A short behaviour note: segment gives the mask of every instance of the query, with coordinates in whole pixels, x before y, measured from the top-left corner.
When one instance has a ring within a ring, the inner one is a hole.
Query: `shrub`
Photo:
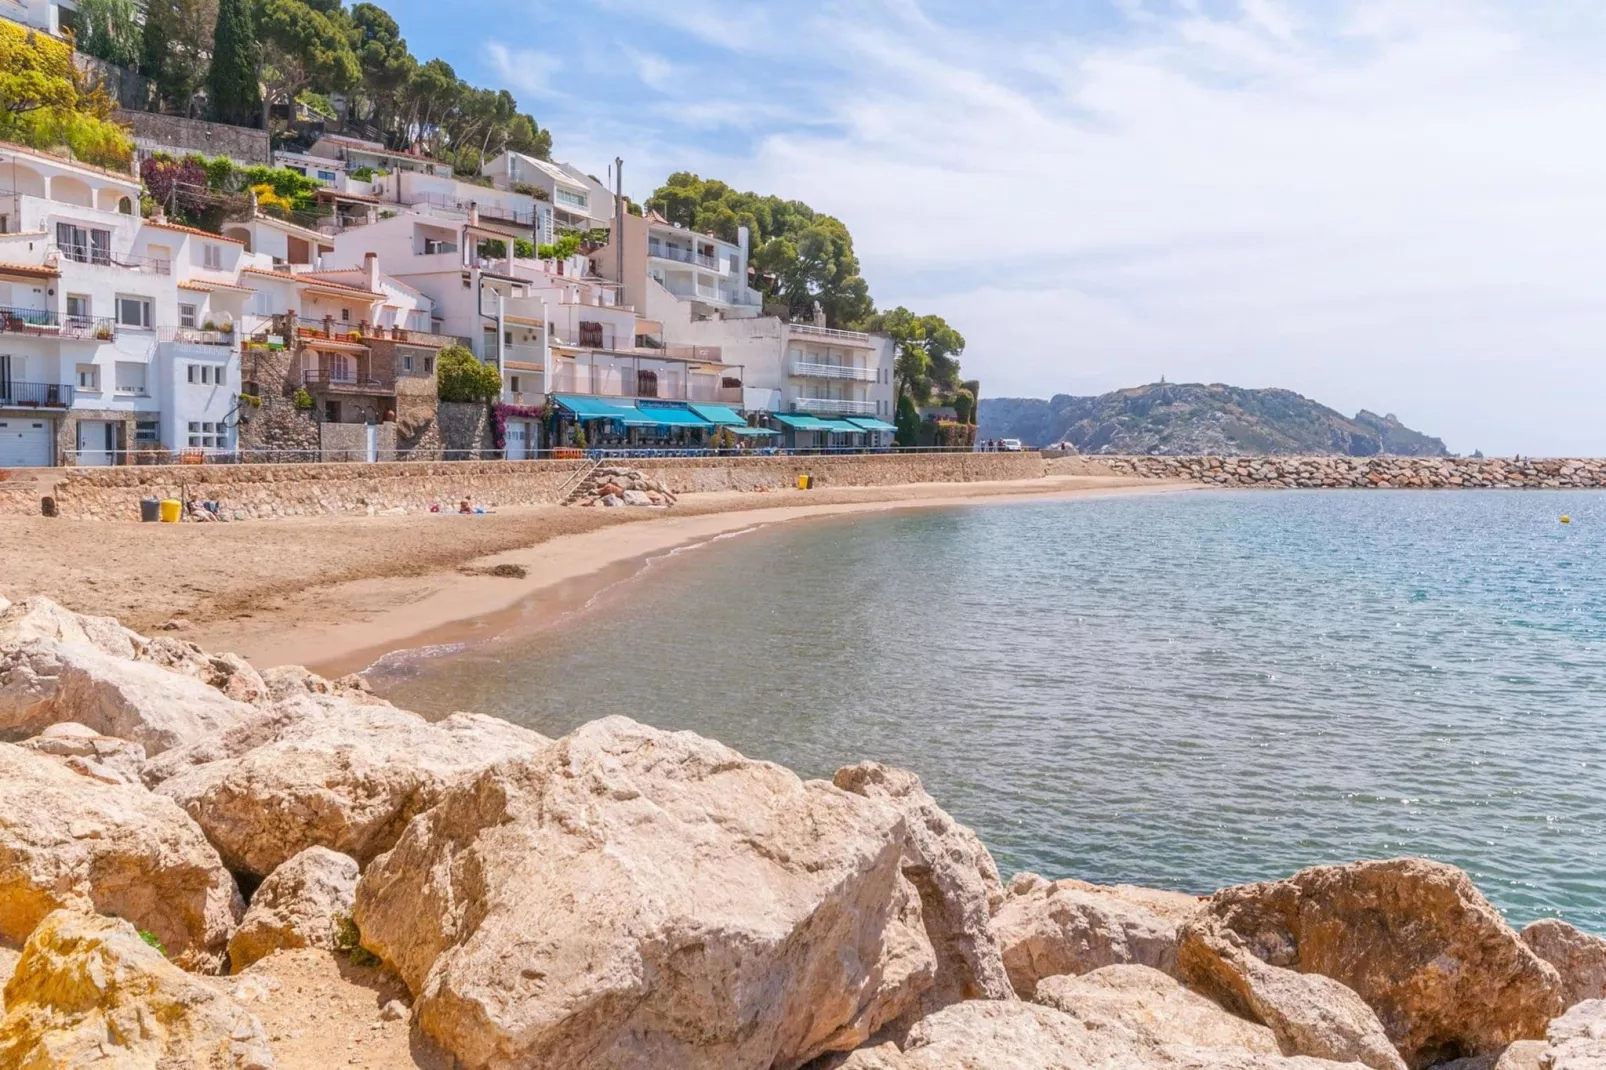
[[[147,930],[138,930],[138,935],[143,942],[156,950],[166,958],[167,953],[165,947],[159,938],[153,933]]]
[[[348,170],[348,176],[359,181],[371,181],[374,175],[374,171],[372,167],[363,166]]]
[[[311,394],[303,387],[298,387],[292,396],[292,403],[297,410],[305,411],[311,409],[314,403]]]
[[[442,402],[489,402],[501,394],[501,378],[496,368],[481,362],[467,349],[459,345],[451,345],[442,350],[436,362],[438,395]]]

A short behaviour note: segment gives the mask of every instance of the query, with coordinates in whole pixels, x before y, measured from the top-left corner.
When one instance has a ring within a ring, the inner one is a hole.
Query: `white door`
[[[0,468],[21,467],[49,467],[52,462],[54,430],[52,421],[10,417],[2,417],[0,421]]]
[[[110,466],[113,462],[114,440],[113,442],[114,424],[110,421],[80,420],[77,425],[77,464],[81,466]]]
[[[366,454],[365,459],[369,464],[377,461],[378,425],[370,423],[365,426],[366,436]]]
[[[510,460],[522,460],[528,458],[528,424],[523,421],[509,421],[506,426],[506,457]]]

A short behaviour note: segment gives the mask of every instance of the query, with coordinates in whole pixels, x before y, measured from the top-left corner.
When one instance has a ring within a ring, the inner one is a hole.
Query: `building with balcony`
[[[551,242],[553,235],[553,206],[526,193],[483,185],[448,176],[431,175],[417,172],[393,172],[374,178],[376,204],[393,211],[405,208],[425,216],[434,215],[457,222],[469,222],[511,240],[522,239],[538,243]]]
[[[590,257],[595,274],[620,284],[623,303],[636,307],[650,318],[689,321],[753,318],[761,314],[762,298],[749,284],[749,235],[745,227],[739,230],[736,243],[678,227],[652,212],[644,217],[625,215],[617,240],[611,232],[609,242]]]
[[[609,227],[613,224],[614,196],[604,185],[572,165],[544,160],[521,153],[509,151],[498,155],[484,166],[483,171],[500,190],[527,192],[551,207],[553,228],[558,231],[582,231]]]
[[[304,173],[321,182],[327,181],[319,171],[349,174],[354,171],[412,171],[448,177],[452,174],[451,166],[418,153],[391,150],[379,142],[343,135],[326,133],[321,136],[303,154],[276,153],[275,159],[291,165],[309,167]],[[327,166],[331,162],[340,166]]]

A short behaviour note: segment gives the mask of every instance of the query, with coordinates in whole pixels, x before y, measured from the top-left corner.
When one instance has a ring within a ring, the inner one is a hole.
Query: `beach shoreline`
[[[916,508],[946,508],[986,504],[997,505],[1197,489],[1191,485],[1074,477],[1015,483],[924,485],[857,489],[852,502],[798,501],[799,493],[687,495],[675,510],[653,512],[650,521],[561,535],[469,561],[455,569],[402,580],[361,580],[324,592],[326,601],[347,602],[348,609],[315,624],[283,617],[279,621],[223,622],[199,630],[191,637],[209,649],[234,649],[257,665],[301,664],[327,677],[362,671],[386,656],[409,650],[485,642],[515,628],[535,632],[581,610],[597,593],[639,573],[648,561],[739,533],[773,526]],[[489,569],[510,565],[525,571],[522,577],[490,575]]]

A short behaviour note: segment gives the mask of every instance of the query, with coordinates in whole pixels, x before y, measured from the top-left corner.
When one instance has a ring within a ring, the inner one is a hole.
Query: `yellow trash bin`
[[[807,490],[812,489],[812,475],[803,474],[798,476],[797,481],[797,486],[799,490]]]
[[[160,504],[160,520],[164,523],[176,523],[180,521],[182,509],[182,505],[180,501],[172,499],[163,499]]]

